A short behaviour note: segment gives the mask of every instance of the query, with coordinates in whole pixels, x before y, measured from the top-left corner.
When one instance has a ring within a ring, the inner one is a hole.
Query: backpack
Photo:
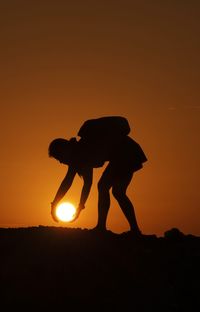
[[[102,117],[94,119],[90,119],[85,121],[80,128],[77,135],[80,137],[79,146],[82,146],[82,153],[86,155],[86,158],[90,159],[89,163],[92,163],[94,167],[102,166],[105,161],[114,149],[116,145],[128,135],[130,131],[130,127],[128,122],[126,118],[119,116],[105,116],[107,117]]]
[[[119,116],[110,116],[106,117],[101,117],[96,119],[92,119],[85,121],[81,127],[78,132],[78,136],[82,138],[81,139],[85,141],[90,142],[98,140],[103,141],[107,141],[111,139],[117,140],[123,137],[128,135],[130,132],[130,127],[128,122],[126,118]]]

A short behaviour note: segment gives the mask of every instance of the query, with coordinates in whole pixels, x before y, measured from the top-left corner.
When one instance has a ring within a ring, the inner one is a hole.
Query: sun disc
[[[57,218],[61,221],[66,222],[73,220],[74,216],[75,218],[76,209],[73,204],[66,202],[59,204],[56,209],[56,214]]]

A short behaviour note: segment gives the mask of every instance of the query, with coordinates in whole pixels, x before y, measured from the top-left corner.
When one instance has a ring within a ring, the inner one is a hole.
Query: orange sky
[[[200,156],[199,140],[200,128],[199,64],[200,46],[200,5],[198,1],[144,1],[81,1],[27,1],[13,0],[0,3],[1,65],[0,77],[1,83],[1,204],[0,227],[13,227],[39,225],[56,225],[50,215],[50,204],[60,183],[65,175],[67,168],[48,157],[48,145],[53,138],[75,136],[80,126],[86,119],[110,115],[122,115],[128,118],[132,130],[130,135],[141,144],[149,160],[141,171],[136,173],[128,190],[129,195],[134,204],[139,225],[144,233],[155,233],[159,235],[174,226],[186,233],[200,234],[200,212],[199,208],[200,196],[199,188],[200,182],[199,162]],[[78,220],[69,226],[75,227],[90,228],[96,225],[97,215],[97,199],[96,184],[103,168],[95,170],[94,184],[85,209]],[[128,231],[128,225],[116,202],[112,199],[110,212],[108,218],[108,228],[116,232]],[[82,183],[78,176],[65,199],[78,204]]]

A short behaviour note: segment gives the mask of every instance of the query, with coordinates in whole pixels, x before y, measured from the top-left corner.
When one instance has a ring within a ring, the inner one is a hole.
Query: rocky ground
[[[136,239],[128,233],[116,234],[109,232],[103,235],[94,232],[93,230],[38,226],[25,228],[7,229],[0,228],[0,277],[1,283],[0,294],[1,306],[5,306],[2,311],[10,311],[14,309],[36,310],[48,311],[52,309],[67,311],[68,310],[119,311],[158,311],[162,312],[193,311],[198,311],[199,307],[200,279],[200,238],[192,235],[185,235],[177,229],[172,229],[164,233],[163,237],[147,236],[141,239]]]

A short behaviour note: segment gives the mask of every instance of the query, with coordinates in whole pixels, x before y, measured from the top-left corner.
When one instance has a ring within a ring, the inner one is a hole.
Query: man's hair
[[[48,149],[48,153],[49,157],[52,157],[57,158],[62,152],[63,154],[64,149],[65,149],[67,144],[69,141],[65,139],[61,138],[56,138],[58,139],[54,139],[50,144]]]

